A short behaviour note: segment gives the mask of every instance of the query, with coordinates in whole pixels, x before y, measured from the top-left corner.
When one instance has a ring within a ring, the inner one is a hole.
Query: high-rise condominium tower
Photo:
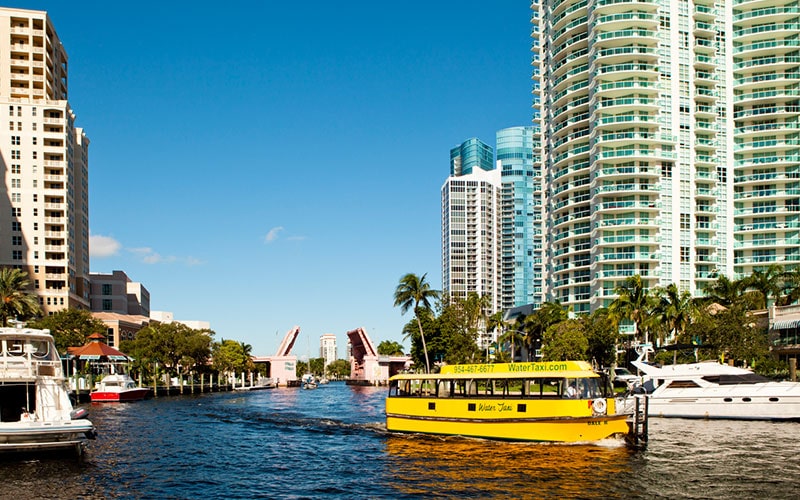
[[[608,304],[616,297],[614,289],[627,277],[639,274],[647,287],[674,284],[697,295],[721,274],[736,279],[775,263],[793,267],[800,257],[800,140],[797,135],[800,110],[798,34],[800,3],[794,1],[632,0],[545,0],[532,3],[532,19],[535,107],[542,114],[534,119],[542,130],[545,175],[550,295],[582,313]]]
[[[501,172],[502,195],[501,206],[502,232],[502,280],[501,301],[503,310],[530,304],[537,306],[543,302],[543,291],[542,176],[540,157],[540,136],[534,126],[506,128],[497,132],[497,167]]]
[[[479,297],[488,296],[490,305],[489,314],[501,309],[501,237],[500,216],[501,210],[500,171],[494,168],[492,148],[478,139],[471,139],[451,150],[451,175],[441,188],[442,206],[442,253],[443,289],[453,297],[466,298],[470,292],[475,292]]]
[[[88,140],[82,129],[75,126],[75,117],[67,100],[67,55],[46,12],[0,8],[0,65],[0,113],[7,119],[0,128],[0,159],[5,192],[0,201],[0,235],[0,266],[13,266],[28,272],[45,314],[71,307],[89,309]]]
[[[320,355],[323,359],[325,367],[337,360],[337,352],[336,335],[328,333],[329,334],[323,334],[320,338]]]

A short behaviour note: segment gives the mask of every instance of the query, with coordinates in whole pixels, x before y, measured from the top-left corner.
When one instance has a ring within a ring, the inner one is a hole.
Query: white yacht
[[[74,411],[70,401],[61,361],[49,331],[23,328],[0,328],[0,452],[18,452],[59,449],[74,449],[78,454],[82,453],[84,441],[95,437],[94,425],[84,418],[86,411]]]
[[[649,395],[649,416],[720,419],[800,421],[800,382],[776,382],[756,374],[749,370],[722,364],[715,361],[657,366],[646,363],[640,359],[631,363],[642,373],[642,382],[637,391],[643,391]]]

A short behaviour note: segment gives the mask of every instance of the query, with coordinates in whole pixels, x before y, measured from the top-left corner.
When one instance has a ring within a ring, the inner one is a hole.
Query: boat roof
[[[440,373],[432,374],[400,374],[393,376],[390,380],[429,379],[433,380],[448,379],[495,379],[516,378],[520,379],[541,378],[594,378],[599,376],[592,368],[590,364],[584,361],[558,361],[553,362],[500,363],[494,364],[478,364],[446,365],[442,367]]]
[[[0,336],[7,337],[13,337],[18,338],[22,337],[46,339],[53,339],[50,330],[46,330],[26,328],[0,327]]]

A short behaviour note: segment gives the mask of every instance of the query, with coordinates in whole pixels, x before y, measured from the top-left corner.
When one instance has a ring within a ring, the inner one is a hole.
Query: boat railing
[[[0,358],[0,378],[5,379],[28,379],[33,380],[37,377],[41,376],[58,377],[62,375],[62,370],[60,361],[55,361],[32,359],[28,356],[24,355],[20,356],[14,355],[2,355]]]

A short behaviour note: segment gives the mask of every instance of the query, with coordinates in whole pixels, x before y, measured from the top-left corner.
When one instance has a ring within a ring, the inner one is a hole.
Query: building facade
[[[539,152],[540,136],[534,126],[506,128],[497,132],[496,139],[497,169],[501,171],[501,193],[502,266],[501,270],[502,288],[500,293],[501,307],[505,310],[528,304],[540,305],[543,300],[544,274],[542,214],[543,210],[542,172]]]
[[[783,85],[784,65],[768,66],[769,49],[745,48],[785,34],[780,28],[759,30],[743,28],[772,20],[777,27],[788,13],[769,13],[752,2],[717,3],[710,1],[643,0],[634,2],[548,0],[533,3],[532,27],[534,75],[534,120],[541,130],[546,201],[547,295],[583,314],[607,305],[616,297],[615,290],[627,277],[639,274],[648,288],[673,283],[697,295],[721,274],[741,276],[768,262],[758,245],[777,238],[764,217],[788,222],[789,209],[765,208],[763,196],[785,203],[788,193],[767,185],[767,179],[783,179],[797,164],[763,165],[773,161],[753,159],[782,156],[789,148],[780,134],[774,140],[766,138],[785,126],[764,124],[791,120],[790,115],[775,115],[776,100],[783,103],[787,93],[773,87]],[[753,229],[746,236],[732,229],[761,223],[756,244]],[[745,81],[737,73],[768,72],[777,75]],[[753,13],[740,12],[739,5],[753,4]],[[750,176],[750,188],[733,181]],[[787,256],[789,248],[779,248],[780,253]],[[751,130],[742,135],[742,126]]]
[[[90,280],[91,285],[90,300],[91,312],[111,312],[121,314],[138,315],[150,318],[150,293],[141,283],[132,282],[124,271],[114,271],[110,274],[104,273],[90,273]]]
[[[337,360],[338,356],[336,338],[335,334],[328,333],[322,335],[320,338],[320,357],[323,358],[324,364],[325,367]]]
[[[442,242],[442,290],[451,297],[466,299],[469,293],[474,292],[480,297],[488,297],[489,310],[485,311],[488,316],[502,309],[502,249],[501,216],[502,212],[501,171],[494,168],[492,148],[476,138],[470,140],[451,150],[451,175],[441,188]],[[494,339],[486,335],[478,341],[481,347]]]
[[[27,272],[45,315],[67,308],[89,309],[89,245],[88,138],[75,122],[75,116],[68,102],[67,86],[68,64],[66,53],[46,12],[0,8],[0,54],[0,111],[8,124],[0,126],[0,166],[6,194],[0,200],[0,233],[7,235],[0,239],[0,266],[18,268]]]

